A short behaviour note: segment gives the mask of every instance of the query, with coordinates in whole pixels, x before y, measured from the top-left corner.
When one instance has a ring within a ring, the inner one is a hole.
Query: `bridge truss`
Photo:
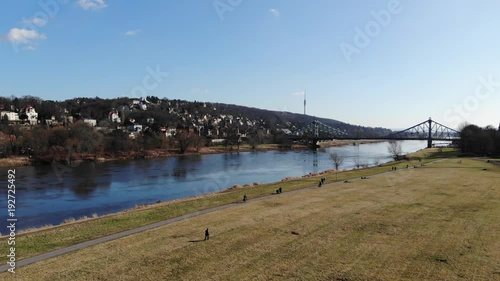
[[[430,119],[409,128],[398,132],[396,132],[391,134],[386,137],[386,139],[407,140],[428,140],[428,147],[432,147],[432,140],[444,140],[448,141],[460,139],[460,132],[439,123]]]
[[[317,120],[315,120],[306,126],[297,130],[293,134],[293,136],[296,137],[306,138],[318,140],[319,139],[325,139],[344,138],[348,136],[346,132],[336,128],[331,127]]]
[[[370,137],[370,139],[402,140],[427,140],[429,149],[432,145],[432,140],[438,140],[451,141],[460,139],[460,133],[456,130],[452,129],[429,118],[429,119],[416,125],[404,130],[392,133],[384,137]],[[328,126],[317,120],[316,120],[306,126],[297,130],[290,135],[290,138],[295,139],[305,139],[311,141],[314,145],[318,140],[337,139],[363,139],[363,137],[354,137],[350,135],[344,130],[342,130]]]

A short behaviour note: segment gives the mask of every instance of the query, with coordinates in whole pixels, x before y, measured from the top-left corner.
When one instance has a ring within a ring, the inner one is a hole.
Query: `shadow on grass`
[[[191,240],[187,242],[189,242],[194,243],[206,241],[203,239],[199,239],[201,240]]]

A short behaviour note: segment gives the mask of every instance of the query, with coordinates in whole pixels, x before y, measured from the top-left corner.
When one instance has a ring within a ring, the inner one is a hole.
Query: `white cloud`
[[[278,17],[280,16],[280,12],[276,9],[272,8],[274,9],[270,9],[269,12],[269,14],[270,12],[273,16]]]
[[[38,40],[42,40],[47,38],[44,33],[39,33],[35,30],[18,28],[12,28],[7,35],[7,39],[13,44],[22,44],[33,47],[34,43]]]
[[[85,10],[99,10],[104,8],[108,6],[107,5],[105,2],[105,0],[78,0],[78,5]]]
[[[129,36],[134,36],[138,35],[141,31],[140,29],[136,29],[134,30],[130,30],[124,33],[124,35]]]
[[[47,20],[43,18],[39,17],[33,17],[28,19],[24,18],[22,21],[23,24],[28,25],[34,24],[38,26],[39,27],[44,26],[47,22]]]
[[[304,92],[297,92],[295,93],[291,94],[294,96],[304,96]]]
[[[39,33],[35,30],[12,28],[7,35],[7,39],[13,44],[20,45],[22,45],[24,50],[34,50],[35,46],[37,45],[37,41],[46,39],[46,35],[44,34]]]

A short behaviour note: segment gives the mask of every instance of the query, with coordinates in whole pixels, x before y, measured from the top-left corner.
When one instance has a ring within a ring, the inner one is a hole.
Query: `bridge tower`
[[[319,147],[318,145],[319,135],[319,123],[316,119],[314,122],[313,120],[314,128],[314,134],[311,145],[315,149]]]
[[[319,121],[318,123],[315,119],[314,124],[314,136],[315,138],[319,138]]]
[[[304,115],[306,115],[306,91],[304,88]]]
[[[432,148],[432,121],[431,117],[429,117],[428,124],[428,137],[427,142],[428,140],[427,148]]]

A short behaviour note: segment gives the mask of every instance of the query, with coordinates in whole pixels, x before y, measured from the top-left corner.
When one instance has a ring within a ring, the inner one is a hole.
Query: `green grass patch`
[[[413,160],[425,159],[430,158],[430,159],[449,158],[456,157],[460,154],[459,150],[458,150],[454,148],[431,148],[429,149],[425,149],[412,153],[408,154],[407,157]]]

